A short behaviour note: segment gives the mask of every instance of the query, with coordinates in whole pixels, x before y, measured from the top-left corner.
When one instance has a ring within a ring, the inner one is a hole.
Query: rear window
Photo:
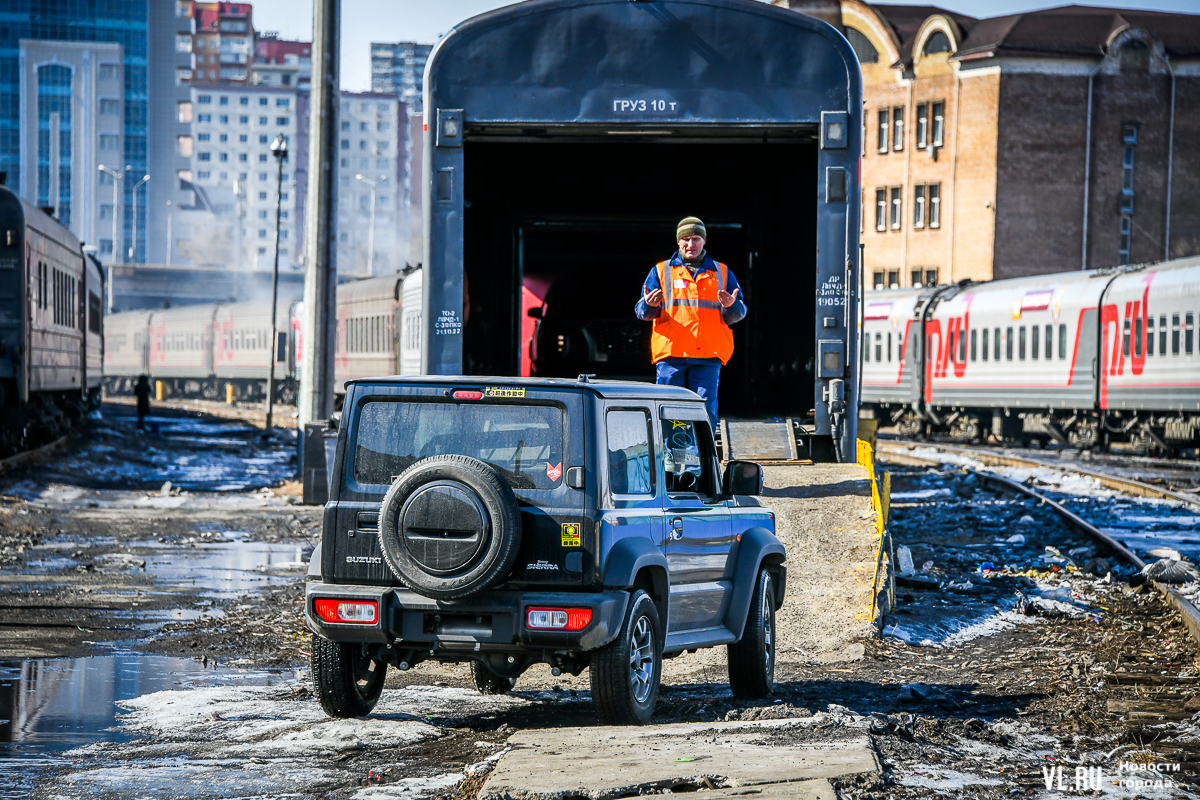
[[[369,402],[363,406],[359,416],[353,470],[354,479],[361,484],[390,484],[392,479],[417,460],[435,455],[458,454],[474,457],[495,467],[515,489],[548,489],[558,485],[563,471],[563,411],[556,406],[463,404],[416,402]]]

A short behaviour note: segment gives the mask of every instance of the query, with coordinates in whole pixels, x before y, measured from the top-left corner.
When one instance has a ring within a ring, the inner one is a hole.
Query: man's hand
[[[723,308],[729,308],[735,303],[737,296],[740,291],[740,287],[734,289],[734,292],[731,294],[721,289],[718,293],[718,300]]]
[[[660,306],[663,300],[664,294],[661,288],[656,288],[654,290],[644,294],[644,302],[650,307],[656,308]]]

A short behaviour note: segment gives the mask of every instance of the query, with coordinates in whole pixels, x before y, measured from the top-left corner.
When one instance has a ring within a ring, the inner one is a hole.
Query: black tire
[[[631,597],[622,626],[616,639],[593,654],[589,668],[592,695],[601,723],[609,725],[643,725],[649,722],[656,705],[661,677],[663,639],[662,628],[655,604],[645,592],[637,589]]]
[[[730,686],[734,696],[740,699],[759,699],[770,694],[774,687],[775,651],[776,640],[774,582],[771,572],[762,569],[758,577],[741,639],[727,647],[727,658]]]
[[[518,502],[510,486],[494,468],[480,460],[461,455],[438,455],[412,463],[393,483],[380,506],[379,542],[385,561],[395,576],[408,588],[426,597],[444,600],[462,598],[487,589],[506,578],[514,563],[521,543],[521,520]]]
[[[387,663],[374,660],[364,652],[364,645],[334,642],[315,634],[312,643],[311,667],[314,685],[322,708],[329,716],[337,718],[361,717],[370,713],[380,698],[386,677]]]
[[[507,693],[514,688],[515,680],[510,678],[505,678],[498,675],[485,665],[473,660],[470,665],[473,683],[476,690],[485,695],[498,695]]]

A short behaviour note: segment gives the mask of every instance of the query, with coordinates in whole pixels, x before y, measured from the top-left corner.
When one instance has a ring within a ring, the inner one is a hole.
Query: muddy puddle
[[[128,504],[129,497],[161,492],[164,501],[177,498],[180,493],[209,492],[226,493],[251,491],[293,478],[296,470],[296,432],[278,429],[265,441],[261,429],[244,422],[199,418],[190,414],[165,410],[148,417],[146,430],[138,432],[133,408],[118,404],[106,404],[90,418],[87,429],[66,452],[45,463],[34,465],[4,490],[6,494],[54,506],[102,507]]]
[[[26,799],[46,772],[65,765],[64,753],[72,749],[101,742],[126,742],[134,738],[118,726],[118,718],[125,713],[117,704],[156,692],[220,686],[270,686],[297,679],[295,673],[240,670],[205,666],[196,660],[126,652],[82,658],[0,663],[0,799],[11,800]]]

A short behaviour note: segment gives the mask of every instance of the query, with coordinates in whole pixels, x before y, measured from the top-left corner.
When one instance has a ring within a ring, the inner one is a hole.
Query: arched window
[[[1144,72],[1148,70],[1150,65],[1150,49],[1144,41],[1137,39],[1131,39],[1123,45],[1119,54],[1119,62],[1122,72]]]
[[[871,63],[878,63],[879,59],[878,51],[866,36],[858,30],[847,26],[845,29],[846,36],[854,51],[859,61],[864,64]]]
[[[939,30],[934,32],[927,40],[922,51],[923,55],[928,55],[953,52],[949,37],[944,32]]]

